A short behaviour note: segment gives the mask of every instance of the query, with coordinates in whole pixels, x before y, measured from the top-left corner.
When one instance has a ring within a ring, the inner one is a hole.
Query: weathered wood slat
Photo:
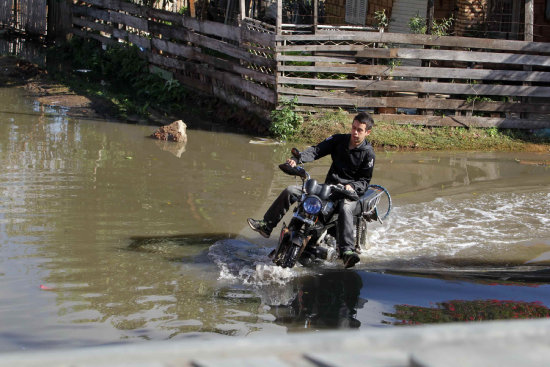
[[[228,102],[246,110],[252,112],[261,117],[267,120],[269,117],[269,111],[261,107],[242,97],[230,92],[223,88],[218,87],[214,85],[212,87],[212,91],[214,95]]]
[[[381,34],[378,32],[355,32],[351,31],[341,32],[336,32],[319,30],[317,34],[299,35],[276,35],[276,41],[281,42],[285,41],[290,42],[294,42],[298,41],[305,42],[338,41],[359,42],[372,42],[381,43],[422,45],[448,47],[454,47],[468,49],[485,49],[509,51],[517,51],[535,53],[550,53],[550,43],[504,40],[467,37],[441,36],[414,34],[405,34],[385,32]]]
[[[488,63],[518,65],[543,66],[550,66],[550,57],[544,56],[521,54],[478,52],[470,51],[439,50],[423,49],[401,48],[390,48],[386,49],[378,48],[370,48],[362,51],[357,51],[355,56],[359,58],[370,58],[422,60],[456,61],[463,62]],[[321,56],[283,55],[277,55],[279,61],[308,62],[352,62],[352,57]]]
[[[251,54],[245,50],[222,41],[210,38],[206,36],[191,32],[179,31],[175,31],[171,34],[183,41],[192,43],[196,46],[199,46],[211,49],[222,53],[232,57],[238,59],[255,64],[268,67],[274,67],[276,64],[274,60]]]
[[[282,46],[278,45],[276,47],[276,52],[324,52],[357,52],[362,51],[368,49],[374,49],[373,44],[369,45],[339,45],[327,44],[305,45],[286,45]]]
[[[172,39],[181,41],[186,42],[195,42],[203,46],[208,47],[206,43],[201,40],[209,40],[210,44],[219,42],[226,44],[224,41],[216,39],[212,39],[203,35],[198,35],[192,31],[187,30],[181,27],[175,27],[164,24],[153,22],[149,22],[149,29],[151,33],[156,34],[162,35],[163,38],[168,39]],[[230,44],[231,47],[235,47],[243,52],[246,52],[249,54],[248,52],[243,50],[251,47],[244,45],[239,48]],[[270,51],[266,49],[259,49],[259,51],[267,53]]]
[[[146,13],[146,8],[126,1],[116,0],[83,0],[83,2],[100,7],[110,9],[116,11],[122,11],[127,12],[133,15],[140,16],[144,16]]]
[[[109,45],[118,45],[118,41],[117,40],[102,36],[98,34],[87,32],[77,28],[72,28],[72,32],[76,35],[85,38],[89,38],[97,40],[101,42],[102,43]]]
[[[357,57],[373,57],[396,58],[430,60],[453,61],[487,63],[540,66],[550,66],[550,57],[524,54],[496,53],[469,51],[441,50],[404,48],[396,49],[387,48],[389,49],[370,49],[357,52]]]
[[[244,42],[258,43],[264,47],[270,47],[275,48],[275,34],[256,32],[247,29],[243,27],[241,30],[241,41]]]
[[[141,18],[126,14],[122,13],[114,12],[110,12],[110,21],[114,23],[118,23],[123,24],[130,27],[138,29],[145,32],[148,32],[148,23],[146,19]]]
[[[72,20],[73,25],[76,25],[81,27],[90,28],[90,29],[99,31],[107,33],[111,33],[113,32],[113,28],[111,25],[92,21],[83,18],[77,17],[73,17]]]
[[[228,62],[227,60],[217,58],[213,56],[201,53],[200,50],[194,47],[170,43],[168,41],[153,39],[154,45],[157,49],[176,55],[186,57],[196,62],[207,64],[219,69],[235,73],[235,74],[244,76],[254,81],[271,84],[275,84],[275,76],[243,67],[235,63]],[[157,64],[178,69],[186,64],[175,62],[173,58],[154,54],[152,54],[153,58],[149,58]],[[161,59],[166,59],[167,63],[162,65]]]
[[[221,73],[217,70],[206,65],[197,64],[175,59],[170,59],[159,55],[151,54],[149,60],[159,65],[192,72],[204,75],[222,82],[226,85],[243,91],[251,94],[272,104],[276,104],[276,95],[274,89],[269,89],[258,84],[243,79],[239,76],[226,73]]]
[[[73,4],[73,15],[78,16],[83,16],[91,18],[93,18],[105,21],[110,21],[110,12],[106,10],[97,9],[97,8],[78,6]]]
[[[430,126],[482,127],[487,128],[494,127],[510,129],[529,129],[550,128],[550,121],[542,121],[523,119],[499,118],[486,117],[468,116],[433,116],[411,115],[377,115],[373,118],[377,121],[382,121],[401,124],[413,124]]]
[[[356,90],[405,92],[412,92],[434,94],[452,94],[490,96],[506,96],[537,97],[546,98],[550,97],[550,87],[517,86],[513,85],[466,84],[434,82],[398,81],[386,80],[349,80],[319,79],[279,77],[278,84],[293,84],[317,86],[323,86],[333,88],[352,88]]]
[[[129,32],[125,30],[114,28],[112,31],[112,35],[120,40],[123,40],[129,43],[137,46],[141,48],[151,50],[151,40],[145,37],[142,37],[133,33]]]
[[[550,72],[507,70],[471,69],[428,67],[416,67],[400,66],[392,67],[384,65],[365,65],[357,64],[353,65],[345,64],[346,65],[338,64],[329,66],[322,65],[308,66],[282,65],[278,67],[278,71],[293,72],[300,72],[346,74],[353,74],[386,77],[430,78],[463,79],[478,80],[513,81],[550,82]]]
[[[550,106],[546,104],[531,104],[500,102],[483,102],[479,101],[471,102],[455,99],[431,98],[401,97],[363,97],[346,93],[335,93],[316,91],[320,93],[316,96],[295,94],[292,88],[285,88],[279,91],[280,99],[285,100],[292,99],[296,95],[298,104],[308,105],[354,107],[389,107],[413,109],[444,110],[473,111],[494,112],[521,113],[525,112],[541,114],[550,114]]]
[[[170,54],[187,58],[191,59],[197,51],[194,47],[187,45],[179,44],[161,39],[153,38],[151,41],[151,45],[156,49]]]
[[[303,62],[308,62],[315,63],[313,62],[334,63],[354,63],[355,61],[352,56],[348,57],[341,56],[341,57],[312,56],[288,55],[287,55],[276,54],[276,60],[282,62],[282,61]]]

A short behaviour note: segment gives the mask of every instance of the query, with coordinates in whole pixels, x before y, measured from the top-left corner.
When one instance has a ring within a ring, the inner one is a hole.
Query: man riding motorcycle
[[[375,155],[373,147],[365,138],[371,133],[374,123],[372,117],[367,112],[361,112],[354,117],[350,134],[335,134],[317,145],[307,148],[301,155],[302,162],[310,162],[331,154],[332,163],[325,180],[326,184],[341,184],[345,186],[346,190],[355,191],[359,197],[365,192],[371,180],[374,167]],[[353,267],[360,259],[355,250],[353,216],[361,210],[357,201],[342,199],[338,205],[339,218],[338,223],[338,243],[341,257],[346,268]],[[247,219],[248,223],[253,230],[268,238],[275,227],[293,203],[297,201],[302,192],[300,186],[291,185],[284,189],[265,214],[263,220]],[[296,166],[297,162],[295,158],[289,158],[286,162],[292,167]]]

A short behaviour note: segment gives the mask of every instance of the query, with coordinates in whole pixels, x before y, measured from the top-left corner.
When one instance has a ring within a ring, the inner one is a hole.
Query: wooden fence
[[[297,110],[316,112],[323,109],[372,110],[378,119],[411,124],[521,128],[535,128],[550,127],[550,43],[542,43],[473,38],[387,33],[364,29],[360,31],[351,27],[278,25],[273,26],[245,17],[239,26],[199,20],[172,12],[140,6],[119,0],[84,0],[73,6],[73,31],[76,35],[96,39],[106,44],[130,43],[140,47],[151,64],[171,71],[183,83],[264,116],[282,101],[295,100]]]
[[[131,43],[140,47],[151,64],[174,72],[174,76],[187,85],[223,99],[260,115],[265,116],[277,103],[275,88],[276,82],[274,52],[274,36],[268,29],[260,28],[251,20],[239,27],[208,21],[201,21],[172,12],[140,6],[119,0],[85,0],[85,4],[73,6],[73,32],[79,36],[97,39],[105,44]]]
[[[342,31],[335,28],[316,31],[311,34],[277,34],[278,88],[279,99],[295,99],[299,109],[312,111],[324,107],[374,111],[381,114],[377,120],[434,125],[527,128],[550,127],[550,43],[541,43],[460,37],[445,37],[365,31]]]
[[[45,35],[47,26],[46,24],[47,18],[46,14],[47,10],[46,0],[0,0],[0,25],[8,27],[34,35]]]

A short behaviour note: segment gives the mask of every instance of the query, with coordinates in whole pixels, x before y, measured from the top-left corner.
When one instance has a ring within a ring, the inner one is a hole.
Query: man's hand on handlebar
[[[346,183],[345,188],[347,191],[355,192],[355,190],[351,185],[347,184]]]

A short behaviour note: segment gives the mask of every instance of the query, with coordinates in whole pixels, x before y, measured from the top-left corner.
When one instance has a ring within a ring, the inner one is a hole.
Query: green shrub
[[[277,139],[286,140],[293,137],[299,129],[303,121],[303,117],[295,111],[295,106],[297,99],[296,97],[291,101],[283,101],[279,104],[283,106],[271,112],[271,122],[270,131]]]

